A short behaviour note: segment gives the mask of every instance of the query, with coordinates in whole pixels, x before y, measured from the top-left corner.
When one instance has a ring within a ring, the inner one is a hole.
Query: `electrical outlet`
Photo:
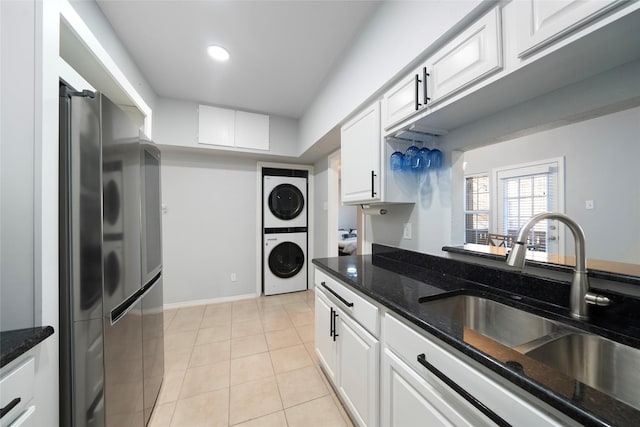
[[[231,273],[231,282],[235,282],[237,281],[237,277],[236,273]]]
[[[404,224],[403,237],[405,239],[412,239],[412,223],[406,223]]]

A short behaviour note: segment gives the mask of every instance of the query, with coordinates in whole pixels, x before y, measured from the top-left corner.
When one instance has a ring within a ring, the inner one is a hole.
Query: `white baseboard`
[[[213,304],[243,300],[254,298],[260,296],[254,293],[252,294],[248,294],[225,297],[221,297],[209,299],[191,301],[174,303],[164,304],[162,309],[167,310],[192,307]]]

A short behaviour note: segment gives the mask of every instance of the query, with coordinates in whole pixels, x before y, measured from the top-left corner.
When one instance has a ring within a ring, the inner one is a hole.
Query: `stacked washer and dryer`
[[[308,171],[270,168],[263,168],[262,172],[263,178],[263,290],[265,295],[270,295],[307,290],[307,228],[308,224],[307,205]]]

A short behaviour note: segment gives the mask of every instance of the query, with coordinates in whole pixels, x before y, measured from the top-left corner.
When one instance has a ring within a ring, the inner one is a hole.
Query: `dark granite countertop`
[[[28,351],[53,334],[54,330],[52,326],[37,327],[0,332],[0,350],[1,354],[0,363],[0,368],[6,365]]]
[[[640,410],[635,408],[494,341],[477,334],[471,338],[454,319],[431,312],[419,300],[462,293],[488,297],[501,303],[523,309],[608,338],[636,348],[640,348],[640,301],[623,295],[609,294],[615,303],[609,307],[594,307],[589,321],[578,321],[569,316],[569,283],[529,275],[374,244],[373,255],[314,259],[314,264],[363,294],[380,303],[401,316],[581,423],[585,425],[637,425],[640,420]],[[522,370],[507,366],[506,361],[515,361],[522,365]]]

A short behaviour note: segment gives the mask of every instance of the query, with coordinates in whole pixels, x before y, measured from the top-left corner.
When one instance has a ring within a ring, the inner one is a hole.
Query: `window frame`
[[[463,203],[464,207],[463,212],[463,222],[464,244],[473,243],[467,241],[467,231],[468,231],[466,218],[468,214],[485,214],[488,216],[487,233],[491,233],[492,221],[491,211],[492,203],[491,185],[492,185],[490,172],[482,172],[473,174],[465,175],[463,183],[464,188],[463,193]],[[471,178],[482,178],[486,177],[488,181],[488,198],[489,208],[486,210],[469,210],[467,203],[468,199],[467,186],[467,180]],[[481,243],[476,243],[477,244],[483,244]]]

